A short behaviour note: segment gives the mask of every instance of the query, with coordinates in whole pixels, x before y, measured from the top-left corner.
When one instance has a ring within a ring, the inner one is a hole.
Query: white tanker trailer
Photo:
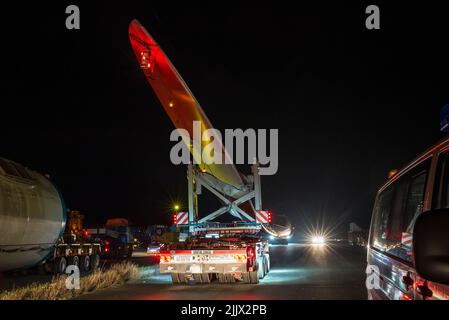
[[[100,244],[64,241],[63,236],[66,223],[66,210],[62,196],[54,185],[46,177],[15,162],[0,158],[0,271],[4,271],[29,268],[44,262],[56,273],[63,273],[69,263],[79,265],[81,269],[87,270],[93,267],[97,267],[99,263]]]

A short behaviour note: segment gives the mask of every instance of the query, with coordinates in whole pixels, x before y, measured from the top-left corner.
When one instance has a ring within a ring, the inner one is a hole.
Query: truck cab
[[[378,190],[373,211],[368,243],[367,260],[367,286],[369,299],[420,300],[435,299],[449,299],[449,284],[446,279],[449,278],[449,245],[448,236],[449,230],[443,231],[449,220],[449,137],[446,137],[419,156],[404,168],[391,176],[387,182]],[[443,262],[436,262],[430,255],[434,255],[436,249]],[[429,219],[434,221],[432,225],[426,222]],[[429,267],[433,274],[428,272]]]

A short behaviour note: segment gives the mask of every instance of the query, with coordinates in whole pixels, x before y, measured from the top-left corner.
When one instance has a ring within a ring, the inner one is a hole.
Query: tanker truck
[[[16,162],[2,158],[0,158],[0,271],[23,270],[42,264],[49,271],[60,274],[65,272],[67,265],[78,265],[82,271],[86,271],[98,267],[101,248],[100,244],[88,242],[88,237],[79,236],[76,223],[72,223],[73,228],[66,228],[67,216],[67,211],[61,194],[48,177],[27,168]],[[76,213],[71,220],[76,221]]]
[[[271,211],[262,208],[260,170],[257,160],[252,163],[252,173],[248,175],[243,174],[238,171],[222,142],[218,137],[214,136],[214,153],[221,153],[220,159],[226,159],[222,164],[204,158],[207,154],[200,152],[207,143],[200,138],[213,127],[204,111],[174,66],[156,41],[136,19],[130,23],[128,32],[132,50],[144,75],[178,132],[183,132],[182,141],[193,157],[187,165],[188,211],[175,213],[173,218],[179,232],[179,238],[162,246],[160,250],[160,272],[171,274],[172,282],[176,284],[189,282],[208,283],[214,280],[224,283],[242,282],[247,283],[258,283],[270,270],[270,260],[268,239],[272,238],[288,240],[293,230],[289,223],[285,225],[273,224]],[[202,189],[206,189],[220,201],[222,206],[215,211],[199,214],[198,204]],[[216,221],[225,214],[230,221]]]

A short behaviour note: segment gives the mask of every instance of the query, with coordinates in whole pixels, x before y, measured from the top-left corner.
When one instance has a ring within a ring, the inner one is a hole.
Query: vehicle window
[[[408,175],[402,178],[400,182],[400,187],[404,193],[397,195],[397,201],[401,202],[393,215],[393,221],[395,221],[394,244],[390,251],[390,253],[404,260],[412,261],[412,249],[413,229],[415,221],[419,214],[422,212],[427,174],[427,170],[413,175]]]
[[[428,171],[430,167],[430,160],[427,160],[402,176],[379,195],[378,200],[379,206],[375,210],[375,214],[380,218],[375,218],[373,238],[373,246],[383,251],[407,261],[412,261],[412,250],[413,228],[417,217],[422,212]]]
[[[395,187],[395,185],[390,185],[387,189],[383,190],[379,195],[376,202],[374,212],[373,236],[372,245],[377,248],[383,250],[388,247],[389,231],[389,225],[390,215],[392,207],[392,203]]]
[[[433,209],[445,208],[449,208],[449,153],[445,153],[440,156],[438,161],[437,170],[433,195]]]

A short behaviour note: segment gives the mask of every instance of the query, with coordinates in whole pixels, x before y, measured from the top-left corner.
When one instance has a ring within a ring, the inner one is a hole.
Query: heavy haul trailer
[[[44,265],[48,271],[52,271],[56,273],[64,273],[67,265],[72,264],[78,265],[80,269],[85,270],[97,267],[99,263],[100,244],[93,243],[83,237],[83,232],[79,226],[76,215],[69,214],[69,219],[67,223],[67,214],[62,196],[48,178],[17,163],[0,157],[0,271],[6,271],[30,268],[40,264]]]
[[[270,259],[268,242],[260,237],[261,228],[259,224],[245,223],[235,223],[231,224],[200,224],[192,228],[196,230],[203,230],[195,232],[184,242],[180,242],[163,246],[160,252],[160,273],[170,273],[174,284],[188,283],[192,281],[196,283],[209,283],[214,280],[223,283],[232,283],[236,282],[256,284],[267,275],[270,269]]]
[[[150,34],[136,19],[129,24],[129,37],[133,51],[146,79],[152,88],[176,128],[188,133],[191,138],[182,140],[194,158],[194,164],[189,164],[187,172],[188,188],[188,211],[176,220],[179,227],[187,230],[188,236],[186,240],[167,245],[161,252],[160,272],[171,273],[175,284],[193,279],[203,282],[208,282],[216,278],[222,282],[242,281],[255,283],[267,273],[269,268],[268,236],[285,239],[291,235],[291,228],[271,224],[270,212],[262,210],[259,168],[257,161],[252,165],[252,174],[246,175],[239,173],[221,140],[214,137],[214,154],[220,151],[224,163],[218,163],[205,158],[201,151],[207,143],[200,138],[206,130],[214,128],[202,108],[174,66]],[[201,218],[198,213],[198,197],[203,187],[219,199],[223,206]],[[241,221],[230,225],[226,224],[212,223],[212,221],[226,213]]]

